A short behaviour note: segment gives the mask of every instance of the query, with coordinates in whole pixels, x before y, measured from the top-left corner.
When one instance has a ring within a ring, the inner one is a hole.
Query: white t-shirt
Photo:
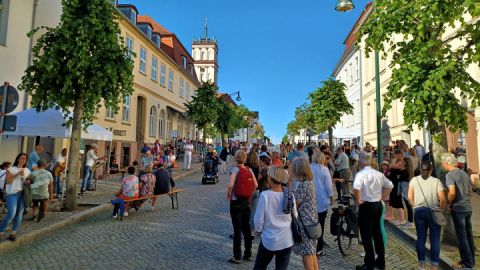
[[[414,194],[414,204],[415,202],[414,208],[421,207],[439,208],[439,201],[438,192],[443,191],[443,186],[442,182],[438,179],[431,176],[425,180],[420,176],[417,176],[410,181],[409,186],[413,188]]]
[[[6,193],[9,194],[13,194],[19,192],[23,190],[23,183],[24,179],[28,177],[30,174],[30,170],[27,168],[23,168],[24,172],[24,176],[17,175],[14,179],[11,184],[7,184],[6,187]],[[17,167],[13,166],[8,169],[8,170],[12,175],[16,175],[22,169]]]
[[[93,149],[92,149],[88,151],[87,154],[86,162],[86,166],[90,166],[91,167],[93,166],[95,162],[98,158]]]
[[[186,144],[184,147],[184,151],[187,153],[191,153],[193,150],[193,145],[191,144]]]
[[[357,173],[353,185],[353,189],[361,191],[361,197],[362,201],[369,202],[378,202],[382,200],[383,189],[388,188],[393,188],[393,184],[390,180],[386,178],[384,174],[371,168],[369,165]]]
[[[254,217],[255,231],[257,232],[261,232],[261,237],[262,243],[269,251],[276,251],[288,248],[294,245],[291,227],[292,218],[290,214],[284,214],[282,206],[283,202],[283,192],[276,192],[269,190],[261,192]]]

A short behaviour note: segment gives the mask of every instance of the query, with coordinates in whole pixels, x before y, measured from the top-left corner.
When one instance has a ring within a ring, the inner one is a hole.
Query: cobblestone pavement
[[[112,219],[108,211],[87,220],[64,228],[55,233],[26,246],[11,251],[0,256],[0,269],[205,269],[252,269],[254,262],[245,262],[238,266],[229,264],[226,260],[232,255],[232,243],[228,236],[232,231],[228,210],[228,204],[224,199],[226,184],[225,176],[218,185],[201,185],[201,174],[197,173],[177,182],[179,187],[187,190],[179,195],[180,210],[171,210],[169,197],[159,199],[155,210],[142,209],[138,212],[133,211],[121,222]],[[349,257],[341,257],[335,242],[327,227],[326,232],[326,241],[331,246],[327,251],[327,255],[319,258],[320,269],[352,269],[362,262],[360,246],[355,245],[355,249]],[[416,269],[416,256],[414,251],[404,246],[402,242],[390,235],[387,253],[387,269]],[[292,254],[290,265],[290,269],[302,269],[301,258]],[[254,255],[258,244],[258,236],[254,241]]]

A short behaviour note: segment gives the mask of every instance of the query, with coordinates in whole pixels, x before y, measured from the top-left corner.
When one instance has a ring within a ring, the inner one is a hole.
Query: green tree
[[[446,130],[456,131],[468,129],[466,118],[467,109],[458,98],[471,101],[471,107],[479,106],[480,98],[480,84],[468,73],[468,68],[474,66],[478,67],[480,59],[480,5],[477,0],[449,0],[437,1],[419,0],[415,1],[399,0],[376,0],[375,5],[375,10],[361,29],[361,34],[365,42],[365,48],[368,53],[374,50],[383,51],[384,55],[392,54],[392,77],[384,97],[384,114],[390,109],[393,100],[401,100],[404,104],[403,114],[405,122],[410,128],[414,125],[422,127],[427,123],[427,128],[434,138],[434,149],[437,171],[441,172],[439,155],[447,150]],[[456,237],[452,234],[446,234],[447,241],[451,242]]]
[[[322,86],[308,95],[308,98],[310,105],[307,110],[309,117],[309,121],[313,121],[316,130],[324,131],[327,130],[329,135],[329,146],[333,147],[333,127],[340,121],[342,116],[344,115],[353,113],[353,106],[349,103],[345,93],[346,89],[345,84],[340,81],[336,81],[332,77],[322,82]]]
[[[198,128],[203,129],[203,142],[206,143],[207,135],[207,127],[212,124],[216,122],[218,115],[219,108],[219,103],[217,98],[217,94],[218,88],[215,84],[209,82],[205,82],[201,87],[197,89],[195,96],[193,96],[192,100],[185,104],[186,108],[186,112],[187,116]]]
[[[217,114],[218,116],[215,122],[215,126],[221,136],[222,144],[224,144],[225,140],[225,135],[230,133],[235,128],[234,125],[235,112],[233,108],[233,105],[227,102],[221,98],[219,98],[218,110]]]
[[[287,144],[290,140],[289,141],[289,137],[287,134],[282,137],[282,142],[283,144]]]
[[[115,7],[107,0],[62,0],[63,12],[58,26],[54,28],[47,28],[45,33],[39,38],[33,49],[33,63],[26,70],[19,88],[32,96],[31,105],[38,111],[43,111],[53,107],[59,109],[63,112],[68,124],[72,126],[72,130],[69,155],[69,164],[67,188],[67,208],[71,210],[77,208],[76,198],[81,129],[90,125],[102,104],[111,108],[114,112],[118,112],[118,106],[124,97],[130,95],[133,91],[132,61],[126,57],[128,50],[119,39],[120,28],[116,20],[118,16]]]

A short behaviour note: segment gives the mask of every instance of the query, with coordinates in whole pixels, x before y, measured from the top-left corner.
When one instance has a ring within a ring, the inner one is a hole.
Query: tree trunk
[[[203,128],[203,141],[205,147],[207,144],[207,126],[206,124]]]
[[[67,191],[66,206],[68,210],[72,211],[78,208],[77,201],[77,188],[79,165],[79,160],[80,144],[82,125],[81,119],[82,119],[84,113],[83,108],[83,97],[76,100],[74,107],[72,129],[70,141],[70,146],[68,162],[69,165],[67,177]]]
[[[222,131],[220,134],[221,138],[221,143],[224,148],[226,144],[225,141],[225,135]]]
[[[333,147],[333,130],[330,126],[328,129],[329,142],[329,146],[332,152],[334,150]]]
[[[436,173],[436,177],[440,179],[446,188],[446,174],[441,165],[441,154],[448,152],[447,132],[445,126],[438,125],[435,121],[431,120],[429,128],[433,138],[432,142],[433,146],[434,162],[435,162],[434,167]],[[447,219],[447,225],[443,227],[443,236],[442,243],[450,245],[455,246],[457,242],[456,241],[456,235],[455,230],[452,219],[451,214],[447,213],[446,215]],[[447,191],[445,195],[447,196]]]

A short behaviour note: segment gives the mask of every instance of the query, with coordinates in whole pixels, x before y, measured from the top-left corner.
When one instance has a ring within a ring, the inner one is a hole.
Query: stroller
[[[202,178],[202,184],[212,183],[214,184],[218,183],[219,179],[218,174],[218,160],[212,159],[214,158],[209,157],[204,163],[202,169],[202,170],[204,174]]]

